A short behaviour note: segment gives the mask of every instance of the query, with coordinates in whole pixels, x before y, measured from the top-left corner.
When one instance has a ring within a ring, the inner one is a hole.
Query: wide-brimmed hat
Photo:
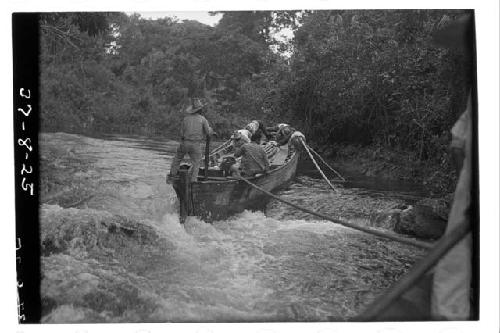
[[[191,103],[186,107],[185,112],[189,114],[192,114],[197,112],[203,109],[206,105],[201,99],[197,98],[193,98],[191,101]]]

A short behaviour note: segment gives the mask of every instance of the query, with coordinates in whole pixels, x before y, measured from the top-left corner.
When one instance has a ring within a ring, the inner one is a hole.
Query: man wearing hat
[[[259,143],[261,139],[261,134],[257,132],[256,134],[252,135],[250,143],[243,141],[240,135],[235,137],[235,150],[234,157],[237,158],[241,156],[241,162],[233,164],[230,168],[231,173],[234,175],[239,176],[243,175],[249,177],[255,176],[256,174],[268,172],[270,167],[269,161],[266,153],[263,147]]]
[[[211,135],[215,133],[210,126],[207,120],[200,112],[205,106],[203,102],[199,99],[196,98],[191,100],[191,102],[184,111],[185,113],[181,126],[181,141],[177,149],[176,154],[172,162],[169,176],[176,176],[178,172],[181,161],[187,153],[191,160],[190,176],[191,182],[196,182],[198,176],[202,155],[202,144],[206,136]]]

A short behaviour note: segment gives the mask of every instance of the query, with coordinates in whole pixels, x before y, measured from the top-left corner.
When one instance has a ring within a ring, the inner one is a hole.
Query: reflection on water
[[[43,249],[42,266],[42,298],[44,322],[153,322],[308,321],[347,320],[362,311],[365,306],[397,279],[423,254],[420,250],[380,239],[306,215],[273,201],[264,212],[245,212],[226,220],[208,224],[191,216],[184,226],[178,223],[176,192],[163,181],[176,147],[175,141],[111,137],[103,139],[57,133],[41,135],[42,149],[63,148],[75,158],[93,163],[88,176],[99,180],[99,184],[90,200],[75,208],[62,208],[56,205],[43,205],[41,221]],[[289,200],[330,215],[364,224],[374,210],[386,208],[406,200],[394,194],[386,196],[382,192],[352,187],[339,187],[339,194],[332,193],[321,180],[301,174],[295,183],[279,194]]]

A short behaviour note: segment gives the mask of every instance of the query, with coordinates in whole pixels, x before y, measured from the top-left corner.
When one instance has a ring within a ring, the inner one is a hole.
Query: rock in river
[[[441,237],[445,230],[448,221],[435,213],[431,207],[423,205],[415,205],[401,211],[399,223],[396,224],[394,231],[398,232],[398,233],[411,235],[419,238],[430,239],[436,239]]]
[[[442,236],[446,228],[449,208],[446,200],[440,199],[424,199],[413,205],[405,206],[398,206],[388,210],[379,213],[371,218],[371,226],[381,227],[393,230],[398,233],[409,235],[424,239],[437,239]]]

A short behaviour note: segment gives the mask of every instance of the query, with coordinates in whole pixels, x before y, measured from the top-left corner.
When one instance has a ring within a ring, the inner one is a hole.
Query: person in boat
[[[242,140],[247,143],[250,143],[251,141],[252,133],[247,129],[242,129],[234,131],[231,137],[233,145],[236,139],[237,138]]]
[[[231,136],[229,142],[229,144],[224,148],[220,150],[220,153],[216,159],[219,163],[223,162],[219,159],[221,158],[221,154],[223,155],[228,154],[234,152],[236,144],[236,139],[241,140],[246,143],[250,143],[252,139],[250,139],[252,135],[250,131],[246,129],[241,129],[239,130],[235,130]]]
[[[259,143],[261,138],[259,134],[253,135],[250,143],[246,143],[240,138],[235,138],[236,149],[234,155],[235,159],[241,156],[241,162],[233,164],[230,168],[232,175],[239,176],[244,176],[251,177],[261,173],[268,173],[270,166],[269,161],[266,153],[263,147]]]
[[[287,124],[279,124],[278,126],[278,130],[276,136],[276,141],[278,146],[282,146],[288,143],[293,133],[296,132],[295,128]]]
[[[170,177],[175,176],[178,174],[180,163],[186,154],[189,155],[191,162],[191,167],[189,171],[191,182],[196,182],[198,175],[202,157],[202,144],[207,135],[217,135],[210,126],[206,118],[199,113],[207,106],[199,99],[196,98],[191,100],[191,101],[184,111],[185,115],[181,125],[181,141],[178,147],[172,163],[169,175]]]
[[[305,136],[302,132],[298,131],[294,131],[290,136],[290,143],[293,148],[300,151],[303,148],[302,141],[305,143]]]
[[[263,122],[259,120],[253,120],[244,128],[247,129],[253,135],[257,134],[261,136],[265,136],[265,137],[268,142],[271,138],[271,137],[266,128]]]
[[[284,123],[280,123],[275,126],[266,128],[266,130],[272,137],[276,138],[276,137],[281,129],[289,125]]]

